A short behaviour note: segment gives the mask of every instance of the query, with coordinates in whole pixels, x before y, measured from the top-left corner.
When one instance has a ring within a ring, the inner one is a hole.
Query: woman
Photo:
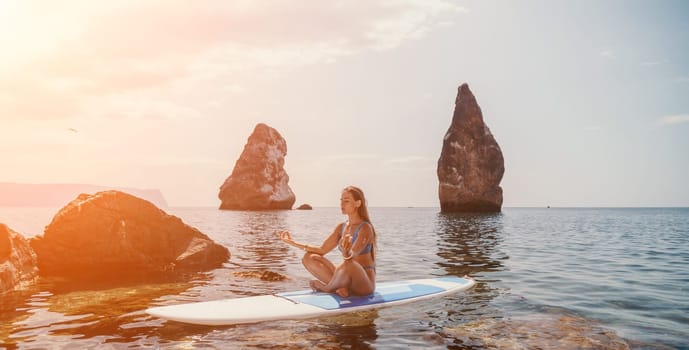
[[[376,235],[368,214],[364,195],[361,189],[353,186],[348,186],[342,192],[340,201],[342,213],[348,216],[348,221],[337,225],[320,247],[311,246],[294,241],[288,231],[278,231],[277,235],[281,240],[306,252],[302,260],[304,267],[317,278],[311,281],[310,285],[313,290],[330,293],[334,292],[343,297],[353,295],[367,295],[373,293],[375,286],[375,277],[376,273],[375,264]],[[323,256],[337,247],[342,252],[343,262],[337,267]]]

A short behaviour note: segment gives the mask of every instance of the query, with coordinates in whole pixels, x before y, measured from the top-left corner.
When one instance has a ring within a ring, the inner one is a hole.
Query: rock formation
[[[517,349],[547,349],[570,350],[592,349],[603,350],[629,350],[637,347],[632,346],[623,338],[614,332],[596,323],[579,316],[571,314],[563,314],[554,309],[543,313],[537,312],[518,317],[513,317],[501,319],[487,318],[465,323],[455,328],[449,326],[444,330],[448,335],[460,340],[459,346],[465,345],[469,348],[482,349],[508,350]]]
[[[442,151],[438,162],[439,196],[442,212],[500,212],[503,201],[502,189],[499,185],[504,173],[504,160],[501,150],[483,119],[481,110],[467,83],[459,87],[452,122],[444,138]]]
[[[311,210],[314,208],[310,205],[305,203],[303,204],[296,208],[299,210]]]
[[[279,281],[283,281],[288,279],[287,276],[281,274],[273,271],[264,270],[262,271],[241,271],[233,272],[234,277],[247,278],[252,278],[259,279],[265,281],[270,281],[274,282]]]
[[[34,281],[38,274],[36,255],[30,246],[28,241],[18,233],[10,229],[4,224],[0,223],[0,293],[16,289]]]
[[[231,174],[220,187],[219,198],[221,202],[220,209],[237,210],[258,210],[291,209],[295,201],[295,196],[288,184],[289,177],[284,169],[284,158],[287,152],[286,142],[276,130],[261,123],[256,126],[236,164]]]
[[[73,276],[87,276],[95,274],[109,274],[121,276],[143,272],[171,272],[195,270],[205,270],[217,267],[229,259],[229,252],[226,247],[216,244],[208,237],[196,229],[185,224],[177,217],[167,214],[149,202],[119,191],[104,191],[92,195],[82,194],[59,211],[45,230],[45,234],[29,241],[37,254],[40,275]]]

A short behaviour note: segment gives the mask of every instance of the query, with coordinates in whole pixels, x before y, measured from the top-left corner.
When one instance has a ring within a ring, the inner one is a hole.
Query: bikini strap
[[[364,223],[367,223],[364,221],[362,221],[357,227],[354,232],[352,236],[352,241],[354,242],[358,238],[358,234],[360,230]]]

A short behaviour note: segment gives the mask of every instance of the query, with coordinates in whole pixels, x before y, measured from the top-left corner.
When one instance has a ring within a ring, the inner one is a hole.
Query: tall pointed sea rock
[[[481,109],[468,85],[464,83],[459,87],[452,122],[444,138],[442,150],[438,163],[437,171],[439,182],[439,197],[442,212],[500,212],[503,200],[502,189],[499,185],[504,173],[504,159],[500,148],[483,119]]]
[[[248,139],[243,151],[236,163],[231,175],[225,181],[220,188],[219,197],[221,201],[220,209],[235,210],[258,210],[291,209],[295,201],[295,196],[288,184],[289,178],[284,168],[284,161],[287,151],[286,140],[274,129],[260,122]]]

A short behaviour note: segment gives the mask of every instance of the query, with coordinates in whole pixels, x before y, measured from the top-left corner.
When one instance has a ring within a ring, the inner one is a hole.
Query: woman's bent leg
[[[357,295],[366,295],[372,293],[375,288],[375,283],[368,275],[365,269],[358,263],[350,260],[346,260],[339,266],[335,270],[331,279],[321,290],[330,293],[336,291],[342,296],[345,296],[350,292]]]
[[[327,259],[320,255],[311,253],[306,253],[302,259],[302,262],[306,269],[315,277],[324,284],[327,284],[332,278],[334,274],[335,268],[334,264]]]

